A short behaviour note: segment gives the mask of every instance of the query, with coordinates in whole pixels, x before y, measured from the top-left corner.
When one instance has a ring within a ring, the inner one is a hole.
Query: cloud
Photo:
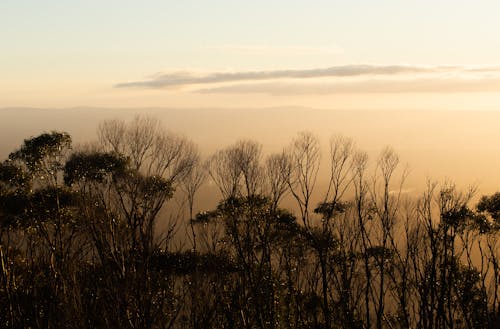
[[[288,56],[293,55],[319,55],[323,54],[328,55],[335,55],[343,52],[343,49],[337,45],[325,46],[320,47],[318,46],[290,45],[249,45],[227,44],[224,45],[208,47],[206,49],[252,55],[284,55]]]
[[[345,77],[354,77],[376,75],[389,75],[442,72],[452,71],[456,69],[455,67],[438,66],[434,67],[402,65],[346,65],[326,68],[295,70],[246,71],[238,72],[218,72],[206,74],[198,74],[187,72],[175,72],[167,74],[160,74],[147,80],[121,83],[114,86],[117,88],[164,88],[193,85],[223,83],[249,81],[257,81],[283,79],[301,79],[322,78]]]
[[[470,92],[500,92],[500,66],[429,66],[407,65],[345,65],[325,68],[296,70],[279,70],[199,73],[186,71],[163,74],[158,74],[142,81],[128,82],[115,85],[115,88],[168,89],[188,88],[189,91],[201,94],[257,94],[280,95],[323,95],[347,93],[447,93]]]
[[[195,90],[197,93],[208,94],[218,94],[222,93],[231,94],[250,94],[248,93],[275,95],[321,95],[336,94],[359,93],[447,93],[470,92],[500,92],[500,78],[482,79],[452,78],[427,78],[423,79],[394,80],[382,79],[375,79],[355,81],[317,82],[312,83],[294,82],[287,81],[283,82],[247,83],[242,83]]]

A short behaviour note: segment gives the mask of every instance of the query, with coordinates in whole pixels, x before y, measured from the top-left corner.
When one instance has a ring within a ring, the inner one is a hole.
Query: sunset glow
[[[398,108],[403,109],[495,109],[499,103],[500,88],[499,71],[500,45],[496,33],[500,28],[496,13],[500,12],[500,5],[494,1],[482,1],[480,5],[470,1],[421,1],[414,3],[395,1],[351,1],[347,3],[332,1],[319,1],[312,4],[305,1],[255,1],[248,3],[241,1],[185,1],[178,3],[159,1],[136,2],[132,1],[52,1],[5,0],[0,5],[0,36],[2,40],[0,96],[0,106],[58,107],[91,106],[119,107],[123,106],[190,107],[240,107],[252,99],[252,106],[303,106],[344,109]]]

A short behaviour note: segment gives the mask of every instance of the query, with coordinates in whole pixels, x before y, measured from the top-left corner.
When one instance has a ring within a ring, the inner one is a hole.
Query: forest
[[[75,146],[69,133],[53,131],[29,138],[0,163],[0,328],[407,328],[500,328],[500,193],[480,196],[474,187],[462,191],[450,182],[439,184],[429,180],[417,198],[404,194],[404,182],[408,174],[395,151],[387,147],[373,160],[348,137],[337,136],[330,139],[328,154],[322,154],[319,139],[309,132],[300,132],[280,153],[264,154],[260,143],[242,139],[205,157],[189,138],[166,131],[157,119],[137,116],[133,121],[107,120],[98,125],[96,142]],[[213,209],[199,212],[200,189],[209,185],[219,201]],[[326,189],[317,197],[318,180],[325,179]],[[319,176],[320,165],[327,168],[327,177]]]

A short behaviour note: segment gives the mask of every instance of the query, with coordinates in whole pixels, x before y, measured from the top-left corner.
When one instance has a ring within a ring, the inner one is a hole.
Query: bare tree
[[[287,183],[293,196],[297,202],[300,211],[303,224],[307,227],[310,225],[309,216],[309,212],[311,196],[315,186],[321,158],[320,151],[319,140],[312,133],[306,132],[301,132],[294,140],[289,150],[292,164],[292,169]]]
[[[280,201],[288,191],[288,187],[287,183],[289,178],[291,174],[291,161],[289,155],[283,151],[282,153],[274,154],[269,155],[266,159],[265,164],[265,174],[267,185],[268,193],[275,208],[278,206]]]
[[[126,129],[126,123],[121,120],[108,120],[100,123],[97,130],[98,138],[100,143],[104,149],[118,153],[126,153],[125,151],[127,146]]]
[[[369,197],[369,188],[366,175],[368,164],[368,156],[365,152],[357,151],[353,157],[353,175],[354,197],[355,216],[361,236],[361,246],[359,252],[362,256],[363,264],[364,279],[362,283],[364,287],[363,301],[365,317],[365,323],[367,328],[371,328],[371,303],[370,303],[372,279],[372,274],[370,264],[370,256],[366,251],[371,247],[371,232],[369,223],[372,217],[371,213]]]
[[[389,248],[390,237],[393,233],[403,182],[406,175],[404,173],[400,183],[399,190],[393,191],[391,189],[392,179],[397,167],[399,163],[399,158],[392,148],[385,148],[381,153],[377,165],[377,171],[373,177],[372,188],[370,191],[371,197],[371,202],[378,221],[380,234],[378,244],[370,248],[371,254],[373,255],[378,268],[378,294],[377,299],[374,303],[376,314],[376,324],[377,328],[382,328],[385,315],[385,297],[387,293],[386,284],[386,275],[388,258],[392,256],[393,252]],[[397,197],[392,197],[395,192]]]
[[[244,195],[249,196],[258,194],[262,181],[262,170],[260,162],[261,158],[261,145],[252,141],[240,141],[235,144],[217,152],[209,159],[208,173],[220,191],[224,199]]]
[[[188,204],[189,212],[189,219],[190,225],[193,241],[193,249],[196,253],[196,234],[193,221],[194,219],[194,206],[195,196],[199,189],[203,184],[206,180],[207,176],[206,164],[201,162],[199,155],[192,169],[182,182],[182,189],[185,191]]]
[[[219,190],[223,198],[225,199],[236,196],[240,193],[240,187],[241,173],[239,168],[233,160],[235,151],[229,148],[228,149],[220,150],[211,156],[208,162],[208,174]]]
[[[334,137],[330,140],[330,151],[329,155],[330,165],[330,176],[327,191],[325,195],[324,202],[330,202],[335,203],[342,198],[344,194],[349,187],[353,179],[352,170],[354,164],[353,159],[355,152],[353,139],[338,135]]]
[[[148,176],[158,176],[162,177],[171,183],[174,187],[181,182],[184,177],[188,175],[192,167],[197,160],[198,153],[194,144],[186,138],[169,132],[162,129],[160,120],[149,117],[136,116],[134,120],[128,123],[118,120],[105,121],[100,124],[98,130],[99,140],[105,151],[112,151],[123,155],[129,158],[132,168]]]
[[[347,245],[341,247],[340,243],[347,243],[346,232],[347,226],[342,228],[338,224],[346,214],[346,203],[341,200],[345,192],[352,182],[353,177],[351,171],[353,165],[352,158],[354,153],[352,140],[338,136],[331,139],[330,144],[330,176],[327,190],[323,200],[313,211],[322,215],[322,225],[319,229],[316,225],[310,232],[311,242],[319,263],[321,279],[322,300],[326,327],[330,328],[332,324],[330,301],[329,295],[332,290],[332,282],[340,299],[339,304],[343,311],[343,315],[348,323],[354,323],[354,318],[350,314],[351,309],[349,305],[351,301],[349,278],[352,273],[349,269],[350,265],[349,257],[343,257],[350,253]],[[338,277],[335,273],[341,273]]]
[[[199,160],[199,153],[195,144],[188,140],[187,138],[167,132],[162,132],[157,135],[151,151],[151,159],[148,165],[147,170],[148,175],[156,175],[164,177],[175,187],[185,179]]]

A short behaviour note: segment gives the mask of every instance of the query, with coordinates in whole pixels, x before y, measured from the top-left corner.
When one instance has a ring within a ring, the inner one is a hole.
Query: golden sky
[[[78,106],[115,107],[254,107],[297,106],[344,109],[497,109],[500,101],[500,42],[498,38],[500,3],[496,1],[398,1],[394,0],[362,1],[238,1],[234,0],[200,1],[131,1],[5,0],[0,3],[0,37],[2,44],[0,55],[0,107],[24,106],[65,108]]]

